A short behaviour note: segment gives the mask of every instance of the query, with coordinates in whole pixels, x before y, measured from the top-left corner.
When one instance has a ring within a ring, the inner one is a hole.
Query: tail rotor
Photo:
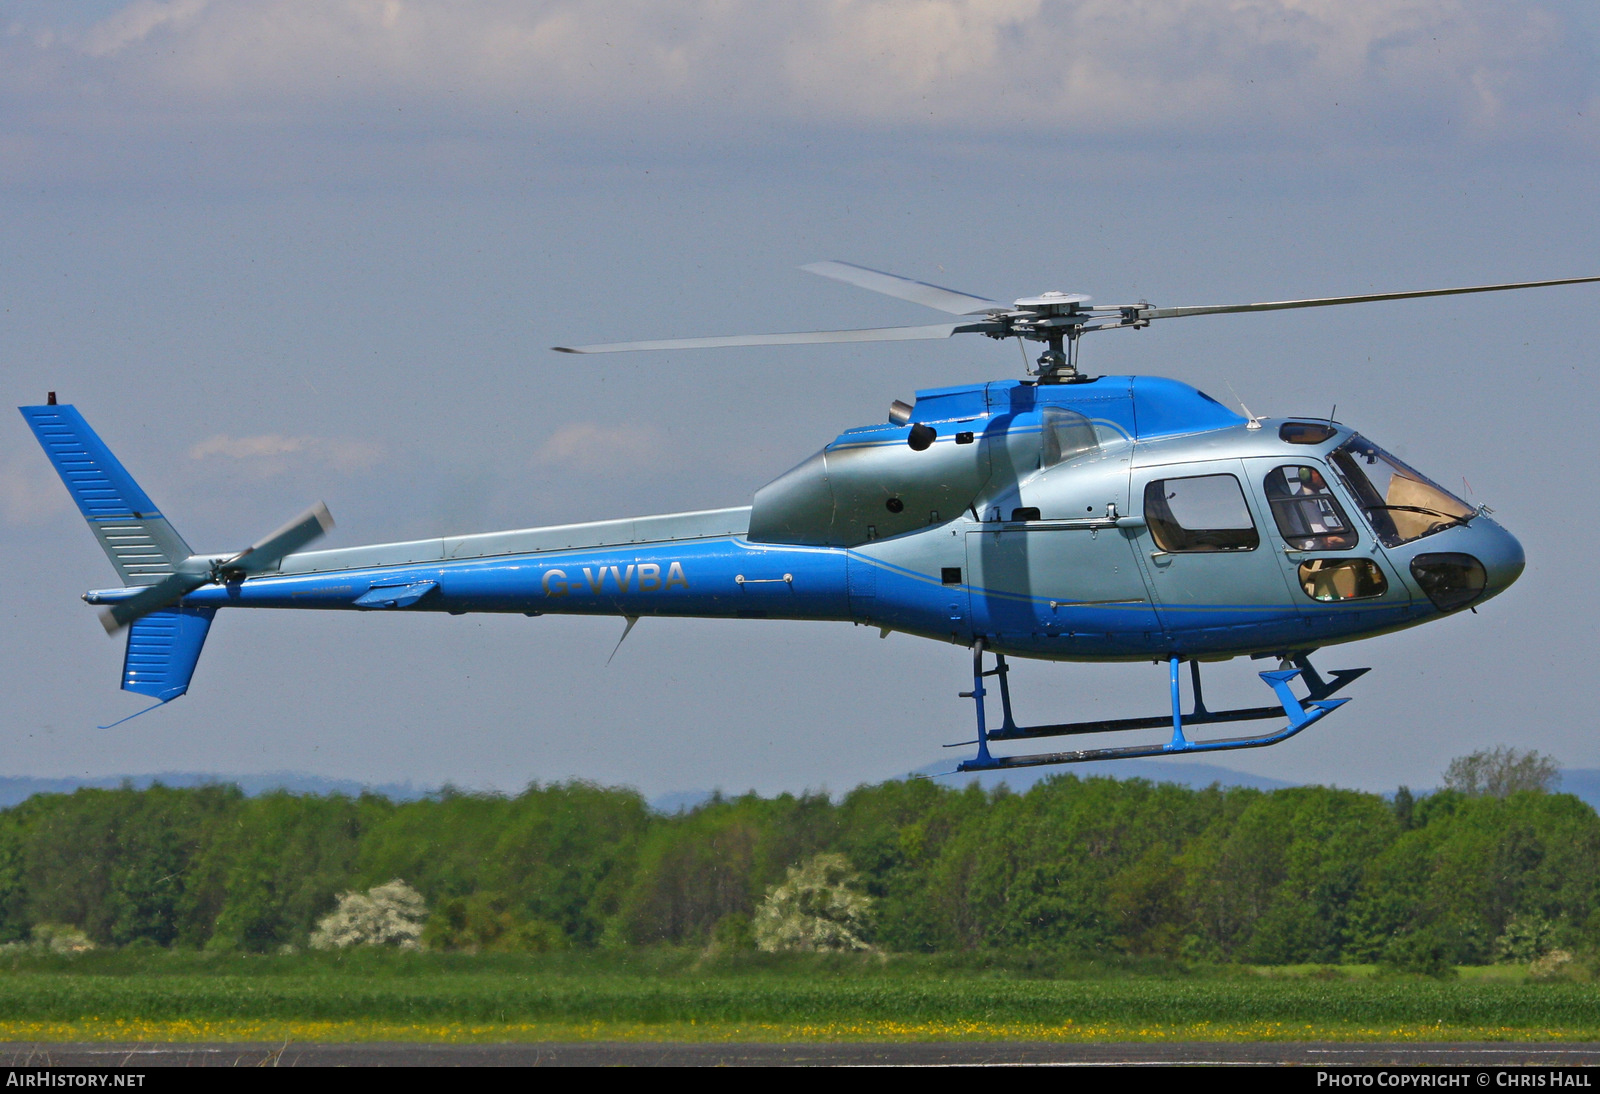
[[[100,620],[108,634],[114,634],[141,618],[176,603],[189,593],[207,584],[225,584],[270,570],[283,559],[331,530],[334,523],[326,504],[319,502],[263,539],[233,556],[193,556],[180,562],[172,574],[101,611]]]

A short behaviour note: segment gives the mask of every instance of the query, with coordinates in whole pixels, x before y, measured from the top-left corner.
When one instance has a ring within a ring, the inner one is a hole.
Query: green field
[[[382,1040],[493,1041],[624,1039],[695,1040],[1019,1039],[1034,1040],[1600,1040],[1600,987],[1587,982],[1534,982],[1507,970],[1471,970],[1455,980],[1378,976],[1363,968],[1252,969],[1075,963],[1039,956],[975,959],[739,955],[712,959],[681,951],[480,957],[385,953],[275,957],[126,951],[69,957],[20,959],[0,970],[0,1040]]]

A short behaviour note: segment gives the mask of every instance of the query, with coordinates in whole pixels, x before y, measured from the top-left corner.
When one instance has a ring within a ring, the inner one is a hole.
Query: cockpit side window
[[[1066,462],[1098,449],[1098,440],[1092,423],[1083,414],[1057,407],[1045,407],[1041,413],[1041,445],[1040,466],[1045,469],[1058,463]]]
[[[1333,466],[1354,496],[1363,514],[1384,547],[1394,547],[1467,522],[1477,513],[1475,509],[1366,439],[1355,434],[1329,456]]]
[[[1357,535],[1321,472],[1313,466],[1290,465],[1276,468],[1266,476],[1264,487],[1276,525],[1288,546],[1300,550],[1342,550],[1357,546]]]
[[[1146,521],[1158,546],[1168,552],[1253,551],[1259,544],[1259,537],[1238,479],[1228,473],[1153,481],[1146,486],[1144,500]]]

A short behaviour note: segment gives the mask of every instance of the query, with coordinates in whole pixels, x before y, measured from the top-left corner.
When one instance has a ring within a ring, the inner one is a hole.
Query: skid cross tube
[[[1283,659],[1295,667],[1258,673],[1278,698],[1278,706],[1211,712],[1204,705],[1198,662],[1190,661],[1195,710],[1185,717],[1181,702],[1181,657],[1175,654],[1168,657],[1171,715],[1032,727],[1018,727],[1013,719],[1004,656],[996,654],[997,668],[985,672],[983,665],[984,642],[981,638],[974,645],[974,691],[960,694],[976,701],[978,755],[956,767],[959,772],[1038,766],[1197,752],[1222,751],[1269,746],[1290,738],[1350,700],[1326,698],[1369,670],[1365,669],[1336,670],[1324,681],[1303,654]],[[1128,746],[995,758],[988,749],[991,741],[1157,728],[1171,726],[1171,738],[1164,744]],[[1185,727],[1272,718],[1287,717],[1287,727],[1267,735],[1194,741],[1185,736]],[[1003,727],[992,732],[986,728],[984,676],[999,676],[1003,713]],[[1305,701],[1296,696],[1290,684],[1300,677],[1309,691]]]

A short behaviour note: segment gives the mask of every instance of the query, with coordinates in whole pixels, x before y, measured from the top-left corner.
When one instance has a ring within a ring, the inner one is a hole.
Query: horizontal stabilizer
[[[122,681],[123,690],[149,696],[164,703],[183,695],[187,690],[214,615],[214,608],[169,608],[144,615],[129,626]]]

